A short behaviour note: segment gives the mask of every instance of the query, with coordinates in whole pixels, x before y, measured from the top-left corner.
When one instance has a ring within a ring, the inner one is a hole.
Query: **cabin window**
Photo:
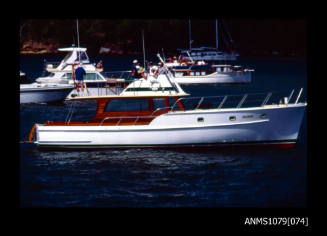
[[[204,118],[202,117],[198,117],[197,120],[199,122],[204,122]]]
[[[94,73],[86,73],[85,77],[84,75],[84,80],[96,80],[96,74]]]
[[[87,60],[88,62],[88,58],[85,52],[80,52],[80,56],[82,61],[83,61]]]
[[[98,74],[94,73],[86,73],[86,75],[84,75],[84,80],[102,80],[100,76]],[[72,80],[72,73],[66,73],[64,77],[65,77],[70,80]]]
[[[106,106],[104,111],[107,112],[133,112],[148,111],[149,107],[148,99],[133,99],[127,100],[115,99],[110,101],[109,101]]]
[[[260,118],[265,119],[266,118],[266,114],[264,113],[260,115]]]
[[[180,110],[180,108],[178,104],[177,104],[175,99],[173,98],[169,98],[169,106],[172,107],[174,106],[174,111],[176,111]],[[175,107],[174,105],[175,103]]]
[[[165,110],[163,109],[165,106],[165,100],[164,98],[161,98],[157,99],[153,99],[153,109],[155,112],[158,108],[162,108],[159,110]]]
[[[230,116],[229,119],[231,121],[235,121],[236,120],[236,116]]]

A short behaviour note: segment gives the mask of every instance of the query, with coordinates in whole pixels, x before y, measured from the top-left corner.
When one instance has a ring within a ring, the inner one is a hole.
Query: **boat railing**
[[[107,117],[103,118],[101,122],[99,124],[100,127],[104,122],[104,121],[112,119],[118,119],[118,120],[115,125],[116,126],[118,126],[121,122],[122,120],[127,119],[135,119],[132,125],[136,125],[137,121],[141,118],[143,119],[144,118],[155,118],[156,116],[151,115],[149,116],[136,116],[120,117]]]
[[[205,97],[187,97],[179,98],[174,104],[171,109],[171,111],[175,111],[178,103],[182,103],[184,110],[207,109],[220,109],[225,108],[258,107],[262,107],[266,105],[270,102],[270,104],[296,104],[298,103],[303,91],[301,87],[296,98],[292,98],[295,91],[294,88],[289,95],[285,97],[285,93],[278,92],[258,93],[251,93],[240,95],[211,96]]]
[[[174,106],[170,106],[168,107],[164,107],[158,108],[152,112],[153,113],[149,116],[153,116],[156,112],[163,110],[170,109],[170,111],[173,107]]]

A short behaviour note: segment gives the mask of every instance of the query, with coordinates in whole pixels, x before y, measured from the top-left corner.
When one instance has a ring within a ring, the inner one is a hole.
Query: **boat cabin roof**
[[[77,47],[69,47],[65,48],[58,48],[58,51],[77,51],[84,52],[88,49],[87,48]]]
[[[173,78],[167,75],[159,75],[157,78],[150,76],[147,78],[136,79],[125,88],[120,94],[116,95],[94,96],[85,96],[70,98],[67,100],[85,100],[104,99],[119,98],[117,99],[133,98],[137,98],[144,97],[151,98],[176,97],[189,96],[189,94],[185,93],[178,83],[174,82]]]

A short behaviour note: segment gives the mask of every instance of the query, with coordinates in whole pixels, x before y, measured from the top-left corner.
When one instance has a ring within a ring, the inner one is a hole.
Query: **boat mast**
[[[77,28],[77,34],[78,48],[80,47],[79,40],[79,32],[78,19],[76,20]],[[79,64],[81,60],[80,59],[80,51],[78,51],[78,52]]]
[[[216,48],[218,52],[218,21],[216,18]]]
[[[145,52],[144,39],[144,30],[142,30],[142,38],[143,50],[143,54],[144,66],[144,70],[146,68],[145,65]]]

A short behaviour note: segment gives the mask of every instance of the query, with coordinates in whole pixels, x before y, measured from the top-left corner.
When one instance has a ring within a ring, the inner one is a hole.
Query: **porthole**
[[[198,120],[196,121],[200,122],[204,122],[204,118],[202,117],[200,117],[196,119]]]
[[[264,119],[265,117],[266,119],[266,114],[264,113],[260,115],[260,118]]]
[[[230,116],[229,119],[231,121],[235,121],[236,120],[236,116]]]

